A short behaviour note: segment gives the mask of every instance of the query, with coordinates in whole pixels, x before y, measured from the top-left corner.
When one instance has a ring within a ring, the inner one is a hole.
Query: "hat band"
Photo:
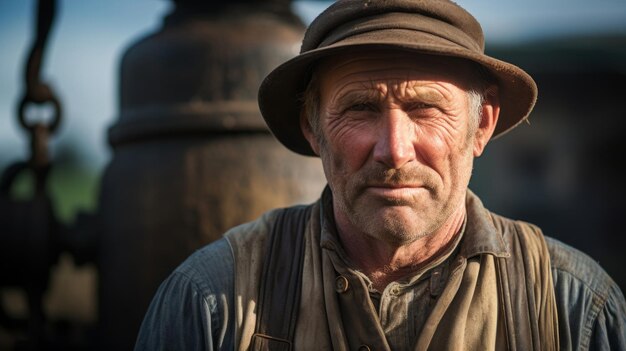
[[[483,53],[483,50],[475,40],[458,28],[445,22],[418,14],[399,13],[395,12],[358,19],[339,26],[329,33],[326,37],[316,48],[320,48],[331,45],[350,37],[360,35],[365,33],[396,29],[423,32],[446,40],[464,48],[476,52]],[[309,50],[301,50],[304,52]]]

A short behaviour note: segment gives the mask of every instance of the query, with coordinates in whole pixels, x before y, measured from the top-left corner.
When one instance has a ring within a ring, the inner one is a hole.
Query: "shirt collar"
[[[320,243],[321,247],[327,249],[334,251],[343,262],[345,264],[350,266],[350,261],[341,244],[337,233],[333,210],[332,197],[332,192],[327,184],[321,196],[320,217],[321,236]]]
[[[491,254],[497,257],[509,257],[510,255],[503,238],[501,234],[496,228],[490,212],[485,208],[480,200],[472,191],[468,189],[466,198],[467,224],[465,235],[460,244],[459,251],[459,255],[468,258],[482,254]]]

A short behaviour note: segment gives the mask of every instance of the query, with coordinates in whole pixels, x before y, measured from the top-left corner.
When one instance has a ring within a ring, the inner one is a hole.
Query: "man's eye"
[[[435,106],[424,103],[416,103],[409,106],[409,110],[426,110],[431,108],[435,108]]]
[[[354,104],[347,108],[347,111],[370,111],[374,110],[374,108],[371,104],[365,103],[356,103],[358,104]]]

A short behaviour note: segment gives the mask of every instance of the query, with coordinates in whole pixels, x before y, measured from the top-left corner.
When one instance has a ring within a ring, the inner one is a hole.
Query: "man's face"
[[[441,58],[411,56],[399,53],[372,52],[352,57],[342,56],[324,64],[318,71],[320,99],[319,114],[319,136],[309,129],[307,137],[314,150],[320,154],[328,182],[333,194],[335,217],[339,229],[362,233],[395,245],[407,244],[438,230],[454,212],[463,206],[475,154],[480,154],[485,142],[479,146],[474,139],[478,129],[472,127],[467,92],[468,82],[473,76],[470,68],[459,61]]]

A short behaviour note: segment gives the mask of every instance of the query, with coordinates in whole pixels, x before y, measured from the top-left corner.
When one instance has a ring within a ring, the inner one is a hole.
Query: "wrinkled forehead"
[[[346,52],[322,59],[317,64],[313,73],[319,81],[343,79],[349,79],[353,76],[368,76],[375,80],[425,80],[451,83],[465,90],[477,87],[485,84],[484,70],[476,63],[466,60],[453,57],[419,54],[401,50],[388,50],[377,49],[373,50],[362,50],[351,52]]]

